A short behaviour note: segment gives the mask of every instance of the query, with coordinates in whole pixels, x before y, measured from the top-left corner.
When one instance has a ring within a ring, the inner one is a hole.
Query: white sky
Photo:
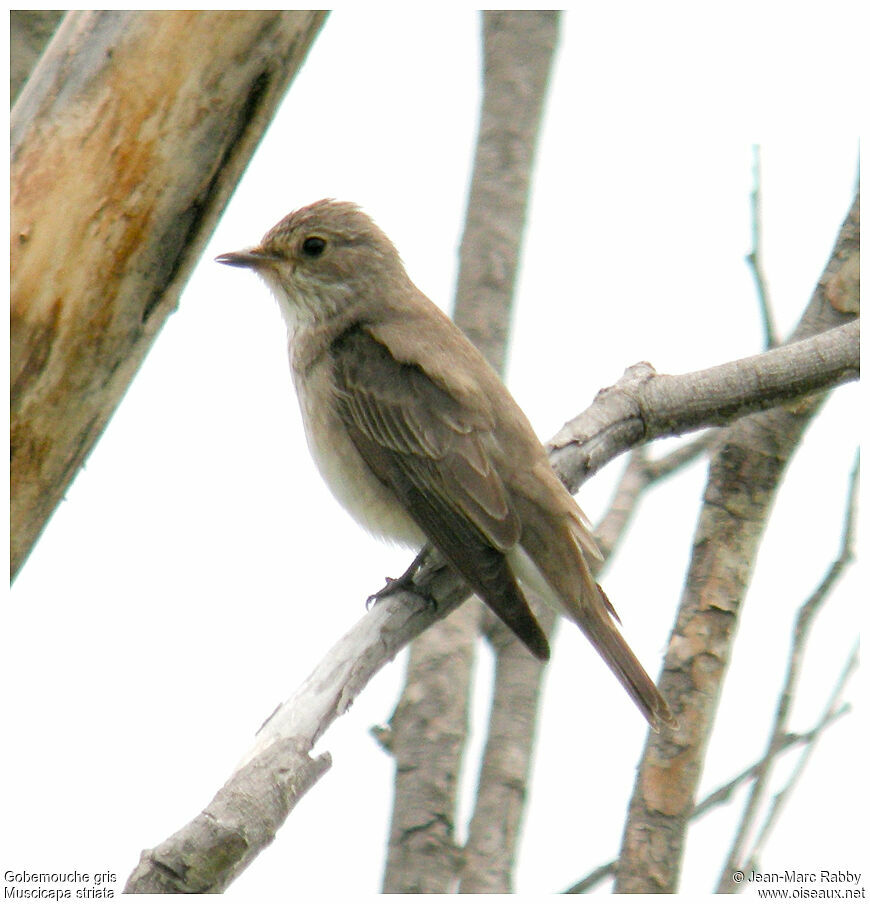
[[[450,308],[479,104],[479,23],[476,11],[373,7],[337,10],[318,38],[182,298],[118,411],[17,580],[3,609],[2,718],[5,729],[3,869],[115,871],[122,884],[140,856],[195,816],[227,778],[264,718],[304,679],[331,644],[363,614],[365,597],[410,562],[409,554],[371,541],[333,502],[308,458],[286,362],[285,341],[277,307],[255,277],[213,264],[214,255],[251,244],[291,209],[325,196],[360,202],[394,240],[413,279],[441,306]],[[676,5],[578,4],[566,14],[540,148],[517,303],[508,383],[544,440],[633,362],[648,359],[662,372],[680,373],[755,353],[761,348],[760,320],[748,267],[752,142],[762,143],[764,256],[778,326],[788,333],[812,292],[853,196],[866,80],[860,77],[859,4]],[[838,550],[847,480],[858,442],[859,386],[849,385],[828,402],[790,468],[760,552],[701,787],[702,795],[745,768],[763,749],[782,674],[795,607],[811,592]],[[646,725],[575,629],[563,625],[549,673],[517,879],[520,893],[557,892],[615,854]],[[394,766],[367,732],[392,714],[405,659],[385,669],[322,741],[334,766],[291,815],[274,843],[228,892],[235,896],[368,894],[380,889]],[[762,861],[764,870],[852,869],[866,872],[864,701],[853,687],[856,710],[825,738]],[[658,489],[648,500],[604,578],[638,656],[657,675],[689,556],[705,469],[701,464]],[[803,731],[814,722],[859,631],[859,562],[819,618],[790,728]],[[706,819],[690,834],[683,890],[706,894],[715,881],[738,810],[731,806]],[[580,502],[593,519],[602,513],[622,464],[614,464],[580,491]],[[491,657],[481,647],[476,730],[485,716]],[[466,771],[473,788],[480,731]]]

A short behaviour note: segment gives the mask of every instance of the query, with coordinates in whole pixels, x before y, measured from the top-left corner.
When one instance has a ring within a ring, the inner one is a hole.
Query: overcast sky
[[[123,883],[140,855],[194,817],[229,775],[264,718],[303,680],[335,640],[363,615],[366,596],[409,564],[410,554],[369,539],[332,500],[308,457],[286,361],[284,326],[266,288],[250,274],[213,264],[214,255],[252,244],[289,210],[326,196],[359,202],[393,239],[416,283],[440,306],[450,308],[480,99],[479,17],[473,9],[356,8],[338,10],[328,19],[180,301],[114,418],[15,583],[3,615],[4,868],[114,870]],[[661,372],[682,373],[755,353],[763,344],[755,292],[748,267],[753,142],[762,145],[763,251],[777,325],[787,335],[807,303],[855,194],[860,109],[867,107],[857,4],[808,5],[578,4],[565,15],[537,162],[514,321],[508,384],[544,440],[636,361],[648,360]],[[793,614],[837,554],[848,475],[859,440],[857,385],[840,388],[815,421],[789,470],[761,547],[701,786],[702,795],[745,768],[762,751],[784,668]],[[576,629],[562,625],[549,669],[517,879],[522,893],[557,892],[615,855],[646,725]],[[294,812],[271,846],[230,889],[230,895],[375,893],[380,889],[394,765],[369,736],[368,727],[388,720],[402,684],[404,656],[379,675],[318,745],[333,755],[333,767]],[[706,474],[701,463],[652,493],[603,580],[640,659],[657,675],[681,589]],[[862,869],[868,865],[861,794],[866,794],[866,709],[854,689],[855,711],[825,737],[765,854],[764,869]],[[806,730],[814,722],[859,631],[859,562],[818,619],[790,730]],[[720,809],[691,832],[683,888],[704,894],[713,886],[738,811]],[[618,461],[581,490],[579,502],[594,521],[603,512],[623,463]],[[485,716],[491,657],[480,647],[474,729]],[[469,790],[475,783],[479,730],[466,769]]]

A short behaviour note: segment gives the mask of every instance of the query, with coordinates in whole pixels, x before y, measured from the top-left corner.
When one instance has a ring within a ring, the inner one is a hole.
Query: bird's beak
[[[216,262],[236,267],[244,267],[251,268],[256,270],[269,263],[278,260],[277,256],[264,251],[256,247],[242,251],[225,253],[220,255],[215,258]]]

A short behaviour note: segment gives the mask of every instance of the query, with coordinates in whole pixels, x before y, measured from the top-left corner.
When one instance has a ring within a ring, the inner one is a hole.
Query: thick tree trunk
[[[67,15],[16,102],[11,119],[11,571],[14,576],[115,409],[165,319],[176,306],[180,292],[287,87],[302,62],[326,15],[315,11],[218,12],[200,11],[144,12],[101,11]]]

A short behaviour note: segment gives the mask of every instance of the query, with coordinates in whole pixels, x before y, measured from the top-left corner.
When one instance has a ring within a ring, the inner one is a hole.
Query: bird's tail
[[[613,609],[603,590],[593,581],[594,591],[600,595],[599,605],[585,603],[575,607],[566,607],[571,618],[581,629],[644,715],[653,729],[657,731],[663,726],[674,728],[677,724],[665,700],[618,630],[611,617]]]
[[[584,556],[595,556],[598,552],[590,530],[579,509],[568,511],[568,520],[551,519],[548,530],[537,530],[538,520],[525,518],[521,552],[513,557],[518,576],[578,625],[628,693],[656,732],[663,726],[673,727],[677,724],[666,702],[622,636],[616,624],[619,620],[609,600],[594,579]]]
[[[663,726],[676,727],[676,722],[665,700],[621,634],[615,622],[620,621],[615,609],[601,587],[595,582],[584,555],[591,539],[590,531],[584,519],[572,518],[570,526],[575,542],[574,546],[580,579],[580,587],[575,583],[562,587],[560,595],[567,614],[579,626],[656,732]]]

